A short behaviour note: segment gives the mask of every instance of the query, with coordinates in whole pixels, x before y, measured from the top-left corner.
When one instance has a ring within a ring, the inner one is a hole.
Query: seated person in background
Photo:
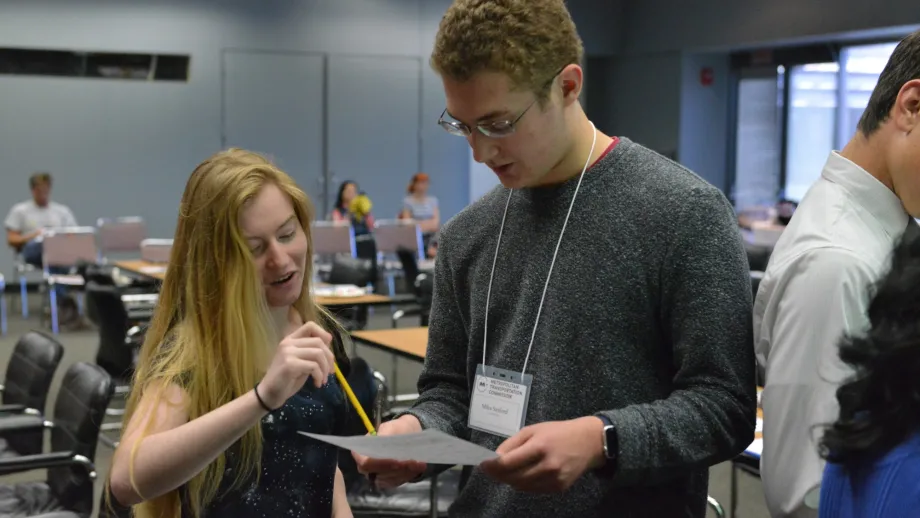
[[[355,181],[346,180],[341,184],[334,209],[331,214],[331,220],[336,222],[345,221],[351,221],[356,236],[371,234],[374,227],[374,218],[371,212],[371,203],[365,194],[359,194],[358,186]]]
[[[331,214],[332,221],[339,222],[349,222],[354,230],[356,253],[357,257],[370,260],[372,264],[373,277],[370,283],[376,283],[377,277],[377,249],[373,233],[374,225],[374,217],[371,212],[372,202],[365,194],[359,192],[357,183],[347,179],[341,184],[335,206]],[[360,310],[365,311],[366,307]]]
[[[40,172],[31,175],[29,182],[32,194],[32,199],[14,205],[7,215],[5,222],[8,243],[16,252],[21,254],[24,261],[37,267],[42,267],[42,249],[40,237],[44,229],[74,226],[78,225],[72,212],[67,206],[51,201],[50,196],[52,184],[52,176],[48,173]]]
[[[440,219],[438,199],[434,196],[428,195],[429,183],[429,176],[424,173],[417,173],[412,178],[407,190],[408,194],[403,201],[403,208],[398,217],[402,219],[412,219],[417,221],[423,236],[423,243],[426,250],[431,238],[440,227]]]
[[[43,268],[43,252],[41,236],[45,229],[76,226],[77,222],[71,210],[66,206],[50,200],[50,194],[53,180],[51,174],[46,172],[38,172],[30,175],[29,182],[33,198],[14,205],[9,212],[5,220],[8,245],[22,256],[23,261],[38,268]],[[69,296],[62,285],[56,285],[56,289],[60,311],[60,322],[70,325],[79,317],[76,302]],[[50,273],[67,274],[67,268],[49,267]]]
[[[867,311],[871,327],[866,334],[845,339],[840,347],[839,358],[855,370],[855,375],[837,390],[836,396],[840,409],[839,417],[825,433],[822,443],[822,455],[827,461],[821,485],[819,515],[823,518],[882,518],[915,517],[920,515],[920,239],[904,240],[896,250],[890,271],[879,284]]]
[[[200,164],[190,177],[181,201],[170,265],[160,292],[160,301],[139,356],[134,384],[125,412],[123,437],[110,466],[110,493],[123,505],[132,505],[135,518],[173,517],[242,518],[258,517],[351,518],[336,448],[297,433],[343,434],[348,417],[345,393],[333,375],[336,362],[346,374],[349,366],[343,343],[343,330],[311,298],[312,260],[311,203],[291,178],[261,156],[233,148],[217,154]]]

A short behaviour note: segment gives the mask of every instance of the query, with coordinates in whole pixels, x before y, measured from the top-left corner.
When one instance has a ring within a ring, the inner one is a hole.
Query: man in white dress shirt
[[[775,247],[754,304],[754,337],[758,361],[765,370],[765,388],[761,398],[764,414],[764,443],[760,470],[768,507],[773,517],[817,517],[814,506],[824,467],[817,447],[824,428],[838,417],[835,389],[850,374],[838,357],[838,344],[844,333],[858,333],[869,327],[866,311],[871,285],[888,269],[890,253],[912,220],[909,215],[920,216],[920,32],[903,39],[890,58],[858,124],[858,132],[842,151],[831,153],[818,181],[810,188]]]

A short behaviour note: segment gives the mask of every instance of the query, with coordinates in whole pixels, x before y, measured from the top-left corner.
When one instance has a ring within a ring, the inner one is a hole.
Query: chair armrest
[[[147,324],[140,324],[131,327],[126,333],[125,344],[134,347],[138,347],[142,346],[148,326]]]
[[[19,433],[24,432],[39,431],[45,428],[52,428],[53,424],[49,421],[44,420],[42,416],[23,413],[24,414],[13,414],[5,416],[0,416],[0,435],[12,433]]]
[[[96,469],[92,461],[81,455],[76,455],[71,452],[54,452],[47,453],[14,457],[0,459],[0,474],[6,474],[15,473],[33,470],[78,465],[82,466],[86,469],[88,476],[92,479],[96,479]]]
[[[393,327],[396,327],[396,323],[401,319],[408,316],[421,316],[422,312],[422,308],[419,306],[417,307],[412,307],[396,310],[392,315],[392,319]]]
[[[417,296],[413,294],[405,293],[407,294],[397,294],[391,297],[391,304],[412,304],[417,302]]]
[[[27,409],[26,405],[16,404],[4,404],[0,406],[0,413],[7,414],[20,414],[24,413]]]

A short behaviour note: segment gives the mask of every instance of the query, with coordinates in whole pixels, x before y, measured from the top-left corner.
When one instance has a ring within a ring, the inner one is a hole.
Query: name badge
[[[509,437],[517,433],[524,425],[533,377],[531,374],[524,374],[494,367],[490,367],[478,364],[471,399],[468,424],[470,428],[500,436]]]

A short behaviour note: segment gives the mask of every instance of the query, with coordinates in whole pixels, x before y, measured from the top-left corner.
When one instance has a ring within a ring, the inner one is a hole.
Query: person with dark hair
[[[912,222],[911,215],[920,217],[920,31],[902,40],[891,56],[871,96],[856,133],[842,151],[832,151],[819,179],[804,196],[774,249],[768,268],[759,286],[754,307],[755,348],[759,364],[765,369],[765,386],[762,396],[764,422],[761,473],[767,505],[773,517],[815,517],[818,512],[806,503],[819,492],[825,464],[819,454],[820,425],[836,419],[835,389],[852,373],[838,358],[837,346],[841,336],[866,329],[867,288],[887,270],[890,252]]]
[[[374,218],[371,212],[371,206],[369,198],[359,191],[357,183],[351,180],[345,180],[340,186],[334,207],[330,217],[334,221],[350,221],[354,229],[356,236],[371,234],[374,224]]]
[[[903,240],[894,255],[891,270],[878,284],[868,310],[870,328],[867,333],[845,338],[840,346],[839,359],[855,371],[855,375],[837,390],[837,400],[840,408],[839,417],[825,432],[821,445],[822,456],[828,461],[822,482],[819,508],[821,518],[881,518],[916,517],[920,511],[920,381],[920,248],[920,239]]]

